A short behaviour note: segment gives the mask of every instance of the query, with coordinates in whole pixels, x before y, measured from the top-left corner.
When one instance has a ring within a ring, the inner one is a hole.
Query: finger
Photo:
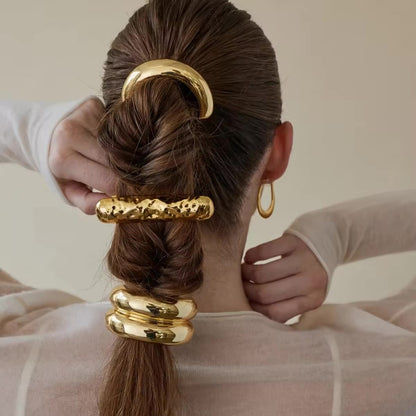
[[[265,284],[254,284],[249,282],[243,281],[243,284],[246,295],[251,302],[253,302],[265,305],[270,304],[292,298],[297,296],[308,295],[318,289],[318,283],[307,275],[299,274]]]
[[[257,261],[270,259],[270,258],[289,253],[296,247],[296,237],[290,235],[284,234],[284,235],[276,239],[266,243],[261,244],[248,250],[245,255],[244,259],[246,263],[253,263]]]
[[[86,130],[82,130],[79,134],[75,134],[71,139],[71,147],[76,151],[89,159],[98,163],[106,167],[109,167],[109,162],[108,155],[99,145],[96,137]]]
[[[91,215],[95,214],[95,208],[98,201],[109,196],[105,194],[93,192],[84,184],[72,181],[67,181],[62,187],[63,193],[70,203],[77,207],[87,215]]]
[[[241,268],[243,280],[252,281],[259,284],[269,282],[291,276],[300,272],[302,264],[298,256],[293,254],[264,264],[252,264],[242,263]]]
[[[79,153],[75,153],[66,159],[65,166],[61,167],[60,172],[57,172],[58,176],[62,179],[72,180],[89,186],[108,195],[114,195],[116,191],[116,186],[117,178],[110,169],[86,158]]]
[[[314,304],[311,298],[307,296],[299,296],[291,299],[286,300],[268,305],[264,305],[253,303],[251,305],[254,310],[278,322],[283,323],[292,318],[298,315],[306,312],[310,310],[314,309]]]
[[[97,136],[97,128],[100,120],[104,113],[104,105],[98,97],[93,97],[85,101],[80,105],[70,114],[69,119],[73,119],[79,124],[86,128],[93,136]]]

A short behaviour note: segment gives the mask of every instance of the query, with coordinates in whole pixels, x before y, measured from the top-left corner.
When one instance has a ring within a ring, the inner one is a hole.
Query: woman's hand
[[[91,215],[95,213],[95,206],[100,199],[109,197],[115,194],[116,178],[108,166],[108,161],[105,153],[99,146],[96,138],[98,123],[104,111],[104,106],[98,98],[91,98],[83,103],[66,118],[59,123],[53,133],[49,153],[49,165],[52,172],[61,188],[63,193],[69,202],[80,209],[85,213]],[[102,192],[93,192],[93,188]]]
[[[299,314],[318,308],[325,300],[328,278],[327,273],[315,255],[301,239],[293,235],[284,233],[280,238],[257,246],[247,251],[242,266],[242,273],[245,292],[253,309],[267,316],[272,319],[282,323]],[[256,265],[255,262],[272,258],[278,256],[282,258],[263,264]]]

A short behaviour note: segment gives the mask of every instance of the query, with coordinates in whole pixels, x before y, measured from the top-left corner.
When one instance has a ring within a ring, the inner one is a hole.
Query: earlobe
[[[284,174],[288,165],[293,145],[293,126],[289,121],[283,123],[276,128],[268,162],[265,168],[262,178],[263,181],[268,182],[276,180]]]

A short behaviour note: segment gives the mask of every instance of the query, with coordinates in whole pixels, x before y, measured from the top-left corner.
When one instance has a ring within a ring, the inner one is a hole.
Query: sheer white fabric
[[[195,334],[188,344],[170,348],[175,357],[184,396],[182,415],[189,415],[336,416],[414,416],[416,412],[416,278],[399,293],[379,301],[357,302],[344,305],[327,304],[302,316],[299,323],[291,326],[277,323],[254,311],[214,313],[199,313],[193,320]],[[88,303],[67,293],[56,290],[40,290],[23,285],[4,272],[0,270],[0,341],[1,415],[97,415],[97,401],[106,363],[110,356],[115,336],[105,328],[104,315],[110,307],[109,302]],[[370,196],[306,214],[295,221],[286,232],[296,233],[315,253],[331,275],[336,265],[370,256],[415,249],[416,233],[416,189]],[[13,161],[29,166],[37,158],[31,152],[40,150],[21,142],[30,139],[32,133],[17,105],[11,113],[3,103],[0,107],[0,121],[19,127],[19,131],[2,126],[0,137],[0,161]],[[70,106],[63,105],[48,109],[57,121]]]
[[[415,225],[416,189],[408,189],[381,193],[351,200],[336,204],[303,214],[294,221],[285,232],[298,236],[309,246],[321,262],[329,277],[328,294],[335,268],[339,265],[371,257],[400,252],[416,250],[416,230]],[[316,236],[312,242],[308,237],[309,235]]]
[[[416,279],[402,293],[383,300],[344,305],[326,305],[304,315],[299,324],[291,326],[277,323],[254,311],[219,313],[199,313],[194,319],[195,335],[188,344],[171,348],[180,375],[184,399],[183,415],[243,415],[284,416],[361,415],[410,416],[416,414]],[[3,291],[12,289],[17,291],[0,297],[1,320],[0,329],[1,383],[0,398],[3,415],[97,415],[97,401],[106,363],[115,337],[104,326],[104,314],[110,307],[109,302],[85,303],[63,292],[31,289],[14,283],[3,272],[0,285]]]

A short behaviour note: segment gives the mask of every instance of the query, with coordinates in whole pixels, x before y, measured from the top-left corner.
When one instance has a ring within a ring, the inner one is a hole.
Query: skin
[[[251,218],[257,209],[257,197],[260,184],[273,182],[283,176],[288,165],[293,143],[293,127],[290,122],[285,122],[276,129],[272,145],[267,149],[263,158],[250,181],[241,213],[242,227],[233,234],[228,241],[222,241],[220,246],[215,235],[202,234],[204,253],[204,285],[193,296],[201,312],[210,312],[255,310],[282,324],[294,316],[319,307],[324,302],[328,280],[326,272],[312,251],[296,236],[285,234],[281,237],[248,250],[241,265],[241,263]],[[267,264],[257,265],[257,261],[270,259],[277,256],[282,257]]]
[[[202,234],[204,282],[202,287],[190,295],[197,303],[199,312],[218,312],[255,310],[282,324],[297,315],[319,307],[325,300],[328,277],[324,269],[312,251],[298,237],[288,234],[248,250],[242,260],[251,218],[257,209],[257,197],[260,184],[271,183],[283,176],[288,166],[293,143],[293,125],[289,122],[285,122],[276,129],[272,145],[267,149],[261,162],[252,177],[245,196],[245,201],[240,212],[242,227],[234,232],[228,241],[222,241],[220,246],[215,235],[211,235],[206,232]],[[115,194],[116,178],[108,167],[105,154],[98,145],[96,139],[96,128],[104,110],[99,98],[86,101],[56,127],[51,142],[49,158],[50,167],[69,202],[88,215],[95,214],[95,204],[101,199]],[[264,264],[255,264],[259,261],[271,259],[278,256],[282,257]],[[93,192],[94,188],[100,192]]]
[[[96,139],[98,123],[105,110],[101,100],[93,98],[84,102],[55,127],[51,140],[48,162],[51,170],[69,203],[78,208],[83,212],[89,215],[95,214],[95,206],[100,199],[109,197],[115,194],[116,184],[116,177],[109,168],[105,151],[99,147]],[[93,192],[93,188],[98,190],[101,192]]]
[[[283,323],[295,316],[317,308],[324,302],[328,283],[328,275],[316,256],[302,240],[295,236],[284,233],[281,237],[247,251],[242,266],[242,275],[245,292],[251,303],[253,309],[279,322]],[[254,265],[256,261],[269,259],[276,256],[281,256],[281,258],[261,265]]]

